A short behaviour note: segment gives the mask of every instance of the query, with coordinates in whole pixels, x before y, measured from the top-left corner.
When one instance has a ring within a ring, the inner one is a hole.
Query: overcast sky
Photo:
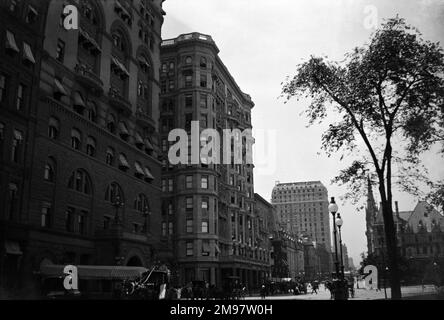
[[[329,182],[346,164],[337,157],[328,158],[320,149],[322,132],[325,126],[306,127],[308,121],[300,114],[307,102],[294,100],[287,104],[278,97],[281,91],[281,83],[288,76],[293,76],[297,64],[313,55],[327,56],[331,59],[340,61],[345,53],[367,41],[373,31],[373,21],[381,23],[383,19],[393,17],[398,14],[420,30],[426,39],[444,43],[444,0],[353,1],[349,0],[197,0],[166,0],[163,7],[167,14],[162,32],[163,39],[173,38],[182,33],[199,32],[212,36],[220,50],[220,56],[242,90],[251,95],[256,105],[252,113],[253,127],[275,132],[277,140],[272,146],[276,147],[277,154],[275,168],[265,174],[255,171],[255,191],[269,201],[275,181],[286,182],[321,180],[328,189],[330,196],[340,197],[345,190]],[[360,253],[366,250],[365,225],[365,213],[357,211],[350,203],[344,202],[339,204],[344,221],[343,238],[356,265],[360,262]],[[443,158],[431,154],[424,160],[435,177],[444,178]],[[418,200],[408,195],[395,192],[394,196],[400,203],[400,210],[412,210]],[[257,134],[256,147],[267,145],[267,139]]]

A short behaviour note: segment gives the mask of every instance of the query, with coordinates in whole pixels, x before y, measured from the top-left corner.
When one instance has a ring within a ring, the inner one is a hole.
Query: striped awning
[[[74,104],[75,106],[79,106],[85,108],[86,106],[84,101],[81,95],[77,90],[74,94],[73,98],[74,100]]]
[[[144,168],[145,178],[150,180],[154,180],[154,176],[151,173],[150,169],[146,167]]]
[[[100,47],[94,38],[90,36],[87,32],[80,27],[79,30],[79,31],[83,38],[87,40],[96,50],[100,52],[102,51]]]
[[[6,48],[9,49],[14,50],[12,51],[18,52],[20,51],[16,43],[15,38],[13,33],[8,30],[6,32]]]
[[[149,139],[147,137],[145,140],[145,146],[147,150],[152,151],[154,150],[154,148]]]
[[[135,162],[135,167],[136,173],[142,176],[145,176],[145,173],[141,165],[139,164],[141,163]]]
[[[68,94],[66,90],[62,84],[59,80],[55,78],[54,81],[55,88],[55,92],[65,96],[69,95]]]
[[[23,55],[24,59],[28,61],[33,64],[37,63],[36,62],[30,46],[28,43],[24,42],[23,45],[24,50]]]
[[[148,272],[148,269],[141,267],[108,266],[96,266],[78,265],[77,268],[79,279],[100,280],[100,279],[119,280],[126,280],[124,279],[133,280],[140,277],[145,273]],[[66,265],[56,265],[48,264],[46,265],[42,265],[40,269],[40,274],[46,277],[64,277],[65,275],[63,271]]]
[[[129,76],[130,75],[128,70],[127,69],[116,57],[112,57],[112,62],[116,67],[120,69],[122,73],[123,73],[127,76]]]
[[[144,145],[144,141],[141,135],[139,134],[141,133],[136,132],[135,137],[135,144],[139,146]]]
[[[123,122],[119,122],[119,125],[120,135],[128,136],[129,134],[128,128],[127,127],[125,123]]]
[[[125,168],[129,168],[130,167],[125,156],[122,154],[120,154],[119,158],[120,166]]]
[[[138,59],[139,63],[142,65],[146,66],[148,69],[150,66],[150,65],[147,60],[144,56],[139,56]]]

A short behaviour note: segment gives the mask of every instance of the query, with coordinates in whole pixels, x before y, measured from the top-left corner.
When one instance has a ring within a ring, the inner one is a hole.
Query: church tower
[[[373,195],[372,186],[370,178],[368,178],[367,194],[366,217],[366,232],[367,242],[368,254],[372,253],[374,251],[373,242],[373,226],[376,215],[378,211],[375,200]]]

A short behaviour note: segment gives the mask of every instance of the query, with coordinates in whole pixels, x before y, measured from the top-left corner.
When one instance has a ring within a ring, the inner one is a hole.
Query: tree
[[[392,192],[393,178],[404,169],[410,171],[414,169],[420,170],[420,155],[430,147],[433,142],[432,138],[439,130],[443,110],[444,84],[443,78],[444,70],[443,52],[439,44],[424,40],[418,30],[406,24],[405,20],[398,17],[387,20],[371,37],[369,43],[345,55],[345,59],[342,63],[330,62],[326,58],[311,56],[309,60],[299,65],[295,76],[283,83],[282,96],[289,100],[293,97],[307,97],[311,102],[305,110],[310,125],[327,120],[327,116],[334,112],[341,117],[339,122],[331,123],[322,137],[322,147],[329,155],[342,151],[341,161],[347,153],[355,159],[349,167],[341,171],[333,181],[350,187],[346,197],[355,199],[364,194],[366,177],[370,176],[372,183],[377,183],[381,201],[392,290],[392,299],[401,299],[400,278],[398,264],[397,241],[392,208]],[[364,148],[358,145],[358,139],[363,142]],[[415,179],[410,179],[411,185],[415,184]]]

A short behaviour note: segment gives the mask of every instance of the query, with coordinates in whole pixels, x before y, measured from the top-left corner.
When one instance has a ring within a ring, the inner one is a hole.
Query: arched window
[[[71,134],[71,144],[72,148],[76,150],[80,150],[81,146],[81,135],[80,131],[76,129],[72,129]]]
[[[92,191],[91,185],[91,181],[88,174],[84,170],[80,169],[79,169],[75,171],[74,171],[71,176],[68,183],[68,188],[84,194],[90,195]]]
[[[110,113],[107,118],[107,130],[112,133],[114,134],[116,129],[116,120],[115,116],[111,113]]]
[[[185,64],[189,65],[192,64],[192,57],[191,56],[187,56],[185,59]]]
[[[121,188],[117,183],[113,182],[107,188],[105,195],[105,201],[111,202],[112,203],[116,202],[116,198],[118,197],[120,201],[124,202],[124,196],[123,192]]]
[[[143,194],[139,194],[136,198],[134,204],[134,209],[142,213],[145,213],[145,211],[148,215],[150,209],[149,204],[147,197]]]
[[[45,165],[44,172],[44,180],[48,182],[54,182],[55,180],[56,165],[54,159],[50,157],[49,157]]]
[[[93,137],[89,136],[87,139],[86,152],[89,156],[94,157],[96,152],[96,141]]]
[[[49,138],[53,139],[57,139],[59,135],[59,120],[53,117],[50,117],[49,120],[48,130],[48,134]]]
[[[206,69],[207,67],[207,59],[205,57],[201,57],[200,62],[200,66],[202,69]]]
[[[106,153],[106,164],[110,165],[114,165],[114,161],[115,155],[114,149],[110,147],[108,147]]]

